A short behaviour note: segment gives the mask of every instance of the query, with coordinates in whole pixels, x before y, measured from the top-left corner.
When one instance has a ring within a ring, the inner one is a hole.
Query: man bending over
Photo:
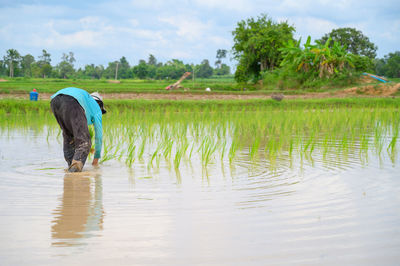
[[[60,90],[51,97],[51,108],[54,115],[63,132],[63,145],[64,157],[68,164],[68,172],[81,172],[91,148],[91,138],[89,132],[88,125],[94,124],[95,138],[95,151],[92,165],[98,165],[98,160],[100,157],[102,146],[102,114],[106,114],[106,110],[104,109],[102,97],[97,92],[90,94],[84,90],[77,88],[70,87]]]

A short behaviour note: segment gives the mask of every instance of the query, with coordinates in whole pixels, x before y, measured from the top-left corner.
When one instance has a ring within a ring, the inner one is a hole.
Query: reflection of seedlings
[[[140,177],[137,179],[152,179],[152,176],[145,176],[144,177]]]
[[[225,155],[226,147],[227,143],[226,138],[224,138],[221,145],[220,158],[222,163],[223,163],[224,155]]]
[[[45,168],[35,169],[36,170],[51,170],[62,169],[64,168],[57,168],[47,167],[49,168]]]
[[[262,138],[258,135],[253,142],[253,143],[251,147],[250,154],[252,159],[254,159],[257,154],[259,150],[261,139]]]
[[[233,141],[231,144],[231,146],[229,150],[229,161],[231,164],[234,158],[235,158],[238,146],[238,143]]]

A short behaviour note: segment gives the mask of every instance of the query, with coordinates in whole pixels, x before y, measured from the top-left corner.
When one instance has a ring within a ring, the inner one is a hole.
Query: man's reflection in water
[[[61,206],[57,207],[53,212],[54,216],[52,231],[53,245],[58,246],[70,246],[84,244],[81,240],[91,236],[97,231],[102,230],[103,220],[102,187],[101,176],[97,173],[93,173],[83,172],[81,173],[69,173],[64,176],[64,189],[61,201]]]

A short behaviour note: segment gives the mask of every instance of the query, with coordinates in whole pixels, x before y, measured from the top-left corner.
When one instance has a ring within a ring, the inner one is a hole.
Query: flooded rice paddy
[[[52,115],[47,113],[41,121],[21,115],[10,115],[1,123],[0,146],[0,265],[7,265],[301,265],[396,265],[400,259],[400,174],[398,147],[398,112],[392,109],[372,110],[337,109],[328,111],[251,112],[246,115],[231,112],[194,114],[144,114],[120,113],[116,116],[104,117],[104,136],[103,161],[99,168],[92,167],[89,160],[81,174],[66,174],[62,150],[62,137]]]

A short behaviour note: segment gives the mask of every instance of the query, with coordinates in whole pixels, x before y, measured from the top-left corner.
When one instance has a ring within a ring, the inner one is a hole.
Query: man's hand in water
[[[94,166],[98,166],[98,161],[99,159],[98,158],[94,158],[92,164]]]

